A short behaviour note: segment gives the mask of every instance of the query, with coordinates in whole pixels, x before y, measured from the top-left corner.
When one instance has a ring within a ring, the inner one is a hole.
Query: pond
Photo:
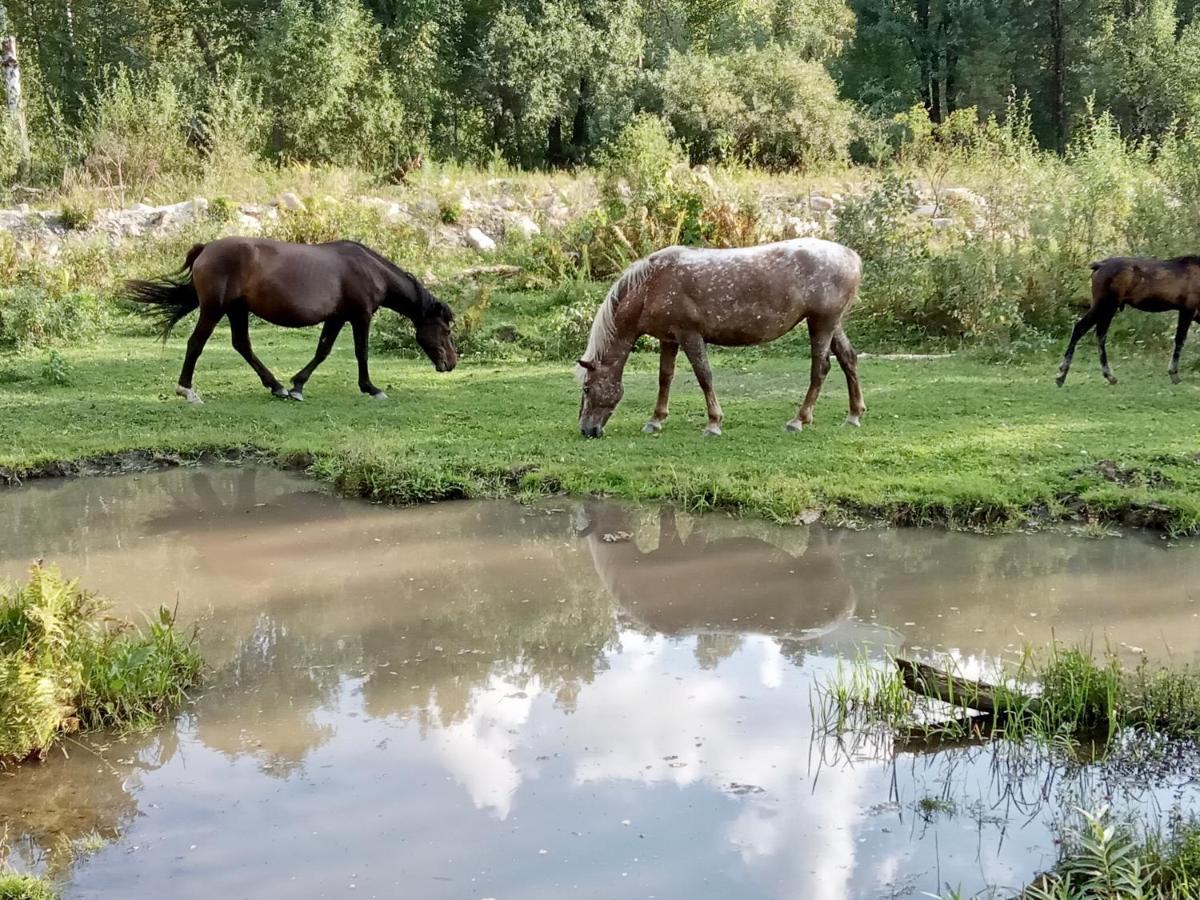
[[[1069,806],[1129,793],[1103,765],[1035,766],[993,747],[898,755],[879,742],[850,745],[819,737],[814,688],[857,654],[950,652],[969,673],[1051,640],[1106,642],[1121,655],[1191,663],[1200,658],[1200,548],[1142,536],[1097,540],[1054,534],[989,537],[923,530],[793,527],[588,501],[460,502],[400,510],[337,498],[305,478],[265,468],[227,467],[39,483],[0,493],[0,578],[16,579],[40,556],[135,617],[166,604],[197,625],[208,671],[203,687],[174,720],[149,735],[93,735],[0,776],[0,825],[11,864],[64,878],[68,898],[316,897],[529,898],[590,897],[877,897],[1022,884],[1055,861],[1054,829]],[[1187,775],[1165,772],[1125,799],[1163,811],[1194,801]],[[62,846],[99,837],[94,853],[70,862]]]

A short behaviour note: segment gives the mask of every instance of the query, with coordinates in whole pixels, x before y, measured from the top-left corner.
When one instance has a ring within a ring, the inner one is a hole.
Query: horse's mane
[[[631,291],[641,286],[650,274],[651,259],[648,257],[635,262],[627,268],[613,285],[598,309],[590,330],[588,343],[582,359],[592,363],[599,363],[615,337],[617,307],[621,299]],[[576,372],[577,377],[581,382],[586,374],[584,367],[578,366]]]
[[[436,298],[432,294],[416,276],[396,264],[372,248],[356,241],[345,241],[364,251],[374,260],[382,265],[393,274],[411,283],[416,307],[415,311],[423,321],[438,316],[449,324],[454,321],[454,314],[449,305]]]

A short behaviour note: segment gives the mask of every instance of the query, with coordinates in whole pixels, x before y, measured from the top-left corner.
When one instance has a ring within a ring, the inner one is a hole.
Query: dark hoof
[[[289,391],[285,388],[281,386],[272,387],[271,389],[272,396],[282,399],[288,399],[290,396]]]
[[[380,401],[384,401],[388,399],[388,395],[384,391],[379,391],[375,393],[368,396],[370,396],[372,400]]]
[[[1066,379],[1066,375],[1058,375],[1055,380],[1056,385],[1060,388],[1064,386]]]
[[[303,401],[304,398],[302,390],[293,389],[287,392],[287,396],[291,399],[297,401]]]
[[[1171,374],[1170,377],[1173,384],[1179,384],[1182,380],[1178,374]]]
[[[1109,385],[1118,385],[1118,379],[1113,376],[1106,376]]]
[[[785,424],[786,431],[790,433],[798,433],[803,431],[803,423],[798,420],[792,420]]]

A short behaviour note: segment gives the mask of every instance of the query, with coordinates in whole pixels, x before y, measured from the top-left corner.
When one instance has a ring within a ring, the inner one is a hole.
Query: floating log
[[[906,688],[912,692],[956,706],[976,711],[989,716],[1005,715],[1019,709],[1035,715],[1040,711],[1040,704],[1037,699],[981,681],[960,678],[926,664],[898,658],[894,660],[903,678]]]

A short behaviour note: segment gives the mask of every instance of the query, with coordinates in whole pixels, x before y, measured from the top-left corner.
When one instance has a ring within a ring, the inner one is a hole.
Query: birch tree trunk
[[[19,177],[23,179],[28,177],[31,163],[29,143],[21,98],[21,83],[16,41],[15,36],[0,36],[0,64],[2,64],[7,113],[16,136],[20,161]]]

